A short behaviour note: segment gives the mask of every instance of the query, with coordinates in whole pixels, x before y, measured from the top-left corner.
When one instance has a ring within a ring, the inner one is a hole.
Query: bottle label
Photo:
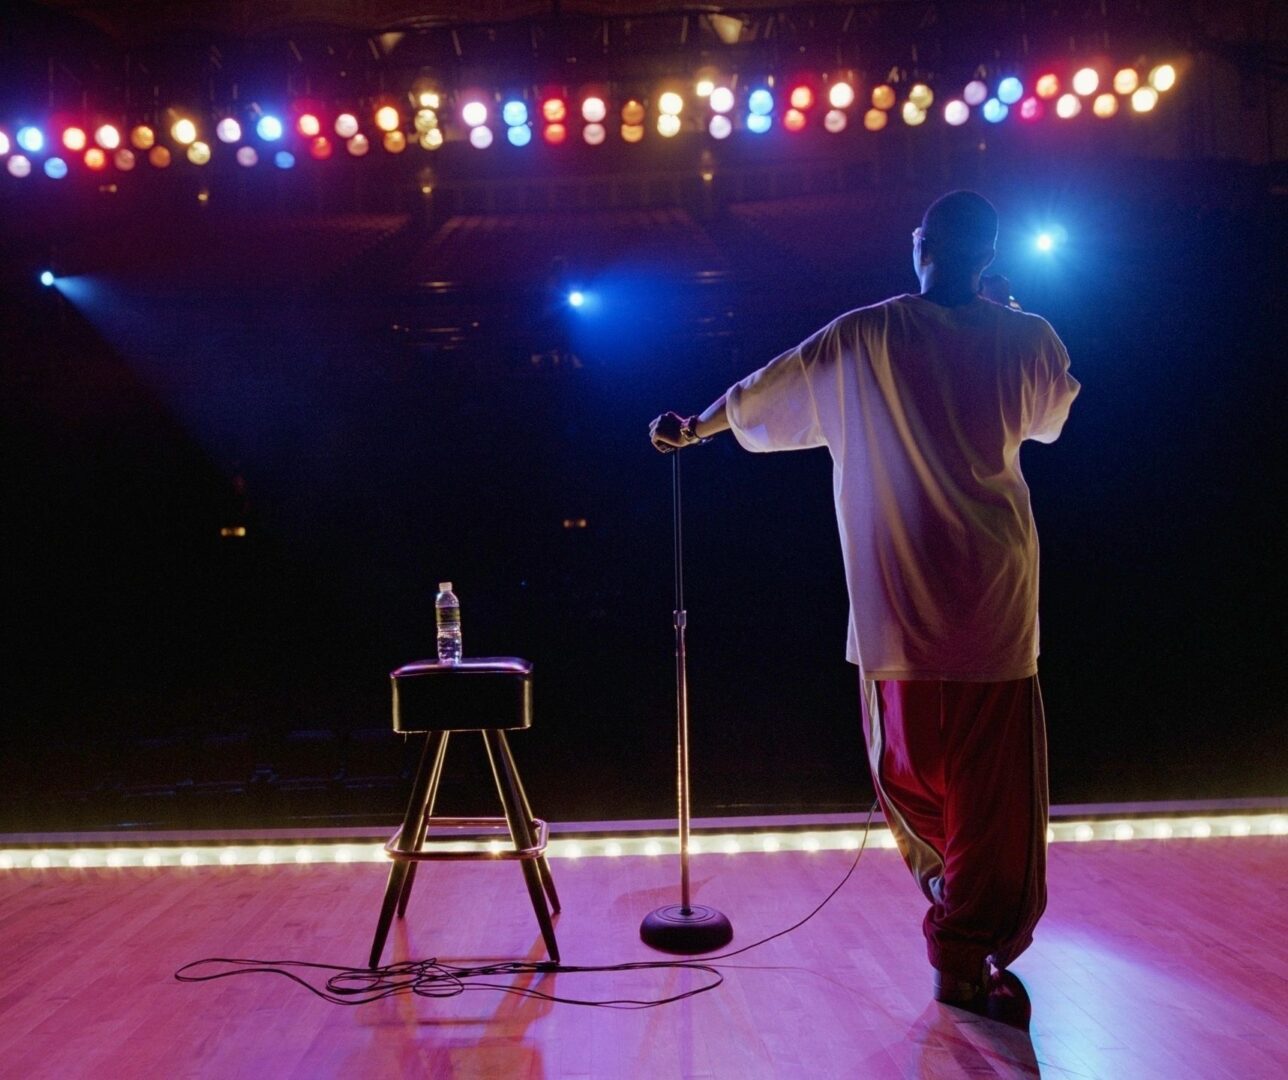
[[[440,609],[436,609],[436,614],[437,624],[440,629],[458,629],[460,625],[460,613],[459,608]]]

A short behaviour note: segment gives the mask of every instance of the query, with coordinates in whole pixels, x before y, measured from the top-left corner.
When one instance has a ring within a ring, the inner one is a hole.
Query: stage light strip
[[[115,846],[0,849],[0,870],[59,870],[235,866],[262,866],[379,863],[389,861],[382,845],[369,843],[260,844],[218,845]],[[1288,835],[1288,814],[1255,814],[1251,815],[1132,818],[1056,822],[1047,830],[1050,842],[1134,841],[1233,838]],[[860,843],[861,831],[853,828],[800,831],[754,830],[693,835],[690,846],[692,855],[733,855],[743,853],[854,851]],[[676,855],[679,846],[676,836],[623,836],[551,839],[547,854],[554,859]],[[502,852],[502,840],[440,842],[428,846],[446,852]],[[894,838],[887,828],[873,828],[869,847],[894,849]]]
[[[881,131],[896,114],[910,127],[924,124],[937,97],[947,102],[939,112],[950,127],[966,125],[976,107],[986,122],[999,125],[1012,114],[1027,122],[1039,121],[1048,111],[1068,122],[1087,110],[1102,121],[1121,114],[1149,115],[1179,80],[1178,62],[1156,64],[1143,73],[1134,66],[1121,67],[1110,77],[1109,68],[1081,67],[1068,79],[1051,69],[1036,78],[1026,98],[1026,81],[1014,72],[997,79],[993,88],[977,73],[955,99],[956,86],[914,83],[900,109],[895,87],[884,82],[874,87],[861,125],[869,132]],[[369,101],[335,117],[334,130],[353,157],[365,157],[373,144],[360,130],[358,114],[370,108],[385,151],[401,154],[413,138],[428,152],[458,138],[483,151],[495,142],[485,91],[474,89],[457,94],[463,129],[438,116],[443,100],[437,92],[412,90],[409,95],[417,107],[410,120],[393,104]],[[58,181],[81,163],[95,173],[106,168],[110,160],[121,171],[134,170],[139,158],[123,145],[125,128],[101,123],[92,134],[97,145],[88,149],[89,127],[74,122],[60,133],[22,120],[0,129],[0,157],[8,174],[20,180],[33,174],[32,160],[61,145],[73,155],[44,158],[39,171]],[[834,135],[851,128],[847,112],[859,100],[855,85],[845,73],[829,73],[828,111],[810,112],[817,100],[811,85],[797,85],[783,103],[768,86],[756,85],[745,97],[742,130],[762,136],[777,125],[795,134],[814,123]],[[332,157],[331,143],[321,135],[323,118],[313,111],[302,112],[293,124],[255,107],[238,120],[235,101],[203,119],[214,124],[213,131],[247,169],[270,157],[249,145],[235,146],[251,131],[265,144],[299,136],[309,141],[271,156],[278,168],[289,169],[306,149],[316,161]],[[697,94],[714,115],[685,123],[686,100],[672,88],[656,98],[657,134],[675,138],[686,126],[721,141],[732,133],[740,94],[707,80],[710,92]],[[194,166],[206,166],[215,151],[209,139],[201,140],[198,119],[171,110],[170,138]],[[509,96],[500,113],[507,142],[516,147],[530,143],[536,102]],[[129,129],[129,140],[154,168],[167,169],[177,155],[157,143],[157,130],[144,123]],[[541,102],[542,134],[547,143],[558,146],[568,139],[567,101],[552,96]],[[592,95],[582,101],[583,139],[594,146],[607,139],[608,102]],[[644,138],[645,105],[635,97],[622,104],[622,141],[635,144]],[[10,130],[21,154],[11,154]],[[685,79],[671,78],[664,85],[679,85]]]

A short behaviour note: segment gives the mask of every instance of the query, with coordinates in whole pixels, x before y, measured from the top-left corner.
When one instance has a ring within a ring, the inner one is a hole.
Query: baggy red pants
[[[923,924],[931,965],[961,979],[978,980],[986,958],[1003,968],[1027,948],[1046,901],[1045,873],[1048,808],[1045,723],[1037,676],[1008,682],[862,681],[864,731],[875,789],[897,846],[931,905]]]

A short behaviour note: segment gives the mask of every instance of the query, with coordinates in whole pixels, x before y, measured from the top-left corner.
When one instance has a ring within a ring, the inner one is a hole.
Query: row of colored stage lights
[[[120,843],[79,847],[28,847],[0,849],[0,871],[113,869],[178,867],[306,865],[320,863],[386,863],[390,859],[384,845],[358,841],[321,843],[251,843],[215,845],[151,845]],[[1058,821],[1049,826],[1047,840],[1052,843],[1211,840],[1288,836],[1288,816],[1281,814],[1254,814],[1245,816],[1177,816],[1085,821]],[[861,828],[796,831],[761,830],[694,834],[689,843],[690,853],[699,857],[800,852],[856,851],[864,841]],[[679,850],[675,836],[628,835],[552,838],[546,852],[552,858],[566,859],[671,856]],[[444,853],[501,855],[513,848],[499,839],[437,841],[430,839],[424,850]],[[893,835],[885,827],[873,827],[867,846],[892,851],[897,845]]]
[[[376,138],[388,153],[399,154],[414,142],[426,150],[438,150],[448,139],[441,93],[420,92],[407,110],[387,102],[373,110],[373,135],[365,134],[356,112],[341,112],[325,123],[320,112],[301,107],[289,118],[257,110],[245,120],[226,114],[213,122],[215,141],[233,148],[239,165],[253,168],[267,155],[279,169],[293,168],[300,151],[319,161],[331,157],[339,144],[354,158],[368,155]],[[1158,64],[1143,75],[1136,67],[1121,67],[1109,77],[1093,66],[1079,68],[1065,82],[1057,72],[1042,73],[1028,85],[1017,75],[1004,76],[993,84],[974,78],[956,95],[938,106],[945,124],[960,128],[977,112],[989,124],[999,124],[1011,116],[1032,123],[1050,113],[1064,121],[1086,113],[1107,120],[1126,108],[1137,114],[1150,113],[1178,78],[1173,64]],[[676,89],[660,92],[652,104],[655,131],[661,138],[672,139],[688,127],[722,141],[738,127],[754,135],[765,135],[777,123],[788,133],[800,133],[814,124],[835,135],[847,130],[860,100],[852,81],[798,82],[782,95],[769,83],[750,87],[741,99],[731,86],[704,79],[695,85],[690,101]],[[133,170],[143,156],[154,168],[167,168],[180,153],[194,166],[208,165],[215,151],[193,117],[175,112],[168,123],[169,148],[154,125],[140,123],[127,131],[111,121],[85,126],[72,121],[61,128],[57,146],[38,124],[21,124],[12,138],[0,128],[0,154],[10,175],[22,179],[35,172],[34,158],[44,156],[43,171],[51,179],[62,179],[70,172],[67,152],[91,171]],[[610,109],[606,98],[592,92],[573,104],[566,96],[547,96],[530,106],[522,97],[463,95],[451,133],[483,151],[502,138],[513,147],[526,147],[537,135],[551,147],[566,143],[578,123],[582,142],[594,146],[607,141]],[[873,86],[860,123],[870,133],[886,128],[895,114],[910,128],[923,125],[936,107],[937,95],[927,82],[910,83],[902,102],[893,83]],[[644,140],[650,109],[646,101],[630,98],[618,109],[620,139],[635,144]]]

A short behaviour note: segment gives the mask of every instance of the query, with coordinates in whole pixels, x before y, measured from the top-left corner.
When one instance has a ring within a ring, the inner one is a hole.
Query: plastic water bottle
[[[459,600],[452,590],[452,582],[440,582],[435,604],[437,633],[437,650],[440,662],[457,663],[462,658],[462,641]]]

